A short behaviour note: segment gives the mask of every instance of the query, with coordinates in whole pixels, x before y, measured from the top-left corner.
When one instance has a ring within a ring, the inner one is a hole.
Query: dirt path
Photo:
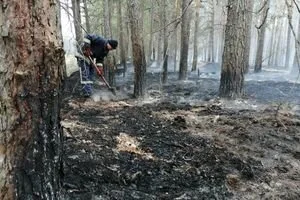
[[[64,187],[66,191],[66,199],[80,199],[84,200],[95,199],[118,199],[123,200],[140,199],[144,200],[157,199],[289,199],[300,199],[300,117],[293,115],[290,109],[286,109],[278,111],[276,106],[267,106],[260,110],[232,108],[223,102],[215,98],[214,80],[206,79],[199,84],[187,82],[183,84],[169,85],[165,86],[163,91],[157,91],[154,84],[149,90],[149,103],[133,101],[129,99],[114,101],[104,101],[98,102],[82,99],[75,95],[70,98],[66,95],[62,117],[65,137],[64,182]],[[206,87],[206,91],[198,90],[200,85]],[[194,101],[198,95],[202,101]]]

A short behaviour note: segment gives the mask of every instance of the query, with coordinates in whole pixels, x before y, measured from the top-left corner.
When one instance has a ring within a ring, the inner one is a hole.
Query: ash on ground
[[[120,77],[117,81],[118,87],[117,96],[112,96],[102,87],[95,88],[100,91],[93,98],[85,99],[80,96],[80,87],[76,73],[67,80],[62,115],[65,144],[64,172],[63,183],[65,199],[91,200],[104,199],[128,200],[173,199],[177,200],[190,199],[300,199],[300,124],[299,109],[300,89],[299,84],[286,81],[280,83],[270,79],[266,80],[254,81],[252,75],[245,83],[246,96],[242,99],[231,101],[220,99],[217,96],[219,82],[217,77],[219,73],[207,73],[207,77],[200,77],[196,74],[190,74],[188,81],[178,82],[176,73],[170,74],[168,84],[161,86],[159,72],[147,73],[148,83],[146,99],[136,100],[131,98],[133,87],[132,76]]]

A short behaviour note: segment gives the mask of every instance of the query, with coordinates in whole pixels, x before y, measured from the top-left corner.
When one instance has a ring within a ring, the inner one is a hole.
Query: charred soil
[[[203,90],[189,82],[179,84],[172,82],[158,90],[153,86],[148,88],[148,98],[152,101],[138,101],[128,98],[97,101],[80,98],[76,73],[67,80],[62,116],[65,142],[64,174],[63,183],[66,199],[108,199],[124,200],[139,199],[147,200],[154,199],[278,199],[300,199],[300,117],[281,107],[267,105],[261,109],[240,108],[236,106],[225,106],[223,102],[216,98],[216,80],[199,80],[202,88],[204,84],[207,89]],[[118,89],[125,91],[130,94],[130,84]],[[190,97],[201,99],[201,101],[184,101]],[[188,97],[182,100],[178,97]]]

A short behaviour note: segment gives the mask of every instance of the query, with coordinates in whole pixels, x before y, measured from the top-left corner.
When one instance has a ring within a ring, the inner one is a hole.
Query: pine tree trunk
[[[72,6],[73,16],[75,31],[76,40],[77,44],[76,45],[78,49],[80,44],[81,44],[83,37],[81,26],[81,19],[80,4],[80,0],[72,0]]]
[[[292,23],[293,9],[293,2],[291,1],[287,2],[286,2],[288,9],[288,21],[287,38],[286,50],[285,63],[285,68],[288,69],[290,64],[290,57],[291,51],[290,52],[291,45],[290,47],[291,39],[291,27]],[[291,22],[291,26],[290,24]]]
[[[273,66],[273,62],[274,50],[274,39],[276,32],[276,19],[275,17],[274,22],[272,26],[271,34],[270,45],[269,52],[268,57],[269,55],[268,62],[268,66]]]
[[[294,72],[296,73],[300,73],[300,17],[298,17],[298,24],[297,37],[297,41],[295,41],[295,51],[294,60],[293,64],[292,73]]]
[[[189,5],[190,1],[188,0],[182,0],[182,13],[184,13],[182,17],[181,28],[181,39],[180,58],[180,63],[179,76],[179,80],[183,80],[187,79],[188,63],[188,56],[189,46],[190,26],[190,7],[189,9],[190,3]]]
[[[163,37],[163,33],[162,28],[163,30],[163,24],[161,20],[162,19],[163,19],[162,9],[159,9],[159,16],[158,25],[159,31],[157,33],[157,39],[158,37],[157,42],[157,65],[159,65],[160,66],[162,62],[163,58],[163,52],[162,43]],[[157,3],[160,4],[157,6],[162,7],[161,2]]]
[[[192,71],[196,71],[197,67],[198,59],[198,39],[199,29],[200,13],[200,1],[196,1],[196,6],[195,10],[196,9],[195,23],[194,27],[195,25],[194,34],[194,50],[192,66]]]
[[[215,31],[214,30],[215,24],[214,26],[215,20],[214,21],[215,15],[215,4],[214,0],[211,0],[211,4],[212,8],[211,17],[210,15],[211,19],[210,22],[211,24],[209,38],[209,48],[208,61],[213,63],[215,62],[214,45],[214,38],[215,40],[214,33]]]
[[[246,25],[248,26],[246,30],[247,31],[246,34],[247,37],[245,42],[245,46],[244,63],[244,71],[246,74],[249,70],[249,63],[250,55],[251,37],[251,28],[252,24],[253,8],[254,2],[252,1],[248,1],[246,13],[246,16],[249,21],[250,22]]]
[[[174,45],[174,60],[173,58],[174,66],[174,72],[176,72],[177,68],[177,60],[178,44],[178,30],[177,26],[178,28],[178,24],[177,22],[174,26],[174,41],[173,39]],[[175,13],[174,18],[178,18],[180,13],[180,0],[176,0],[175,5],[176,3],[175,8]]]
[[[225,33],[225,43],[223,56],[221,76],[219,94],[221,97],[232,98],[237,98],[243,96],[244,74],[244,68],[243,66],[244,62],[245,44],[247,29],[248,20],[245,16],[245,8],[246,10],[245,3],[253,0],[243,0],[236,2],[236,0],[228,0],[228,7],[227,21]]]
[[[120,0],[118,4],[118,18],[119,34],[119,39],[120,49],[121,65],[123,65],[124,69],[123,75],[124,77],[127,71],[126,52],[125,54],[124,34],[123,20],[122,9],[122,4],[121,0]]]
[[[151,62],[151,58],[153,51],[153,29],[154,13],[154,1],[151,1],[151,6],[150,10],[151,8],[150,15],[150,34],[149,38],[148,51],[147,62],[149,66]]]
[[[145,55],[142,34],[140,30],[143,30],[143,24],[141,16],[140,4],[140,0],[127,0],[129,18],[130,22],[131,32],[132,52],[133,56],[133,62],[135,70],[134,91],[134,95],[136,98],[145,96],[145,84],[146,64]]]
[[[163,22],[163,37],[164,41],[163,46],[163,74],[162,81],[164,85],[167,81],[168,77],[168,44],[167,25],[166,27],[167,23],[166,8],[167,5],[165,1],[163,0],[161,0],[162,4]]]
[[[91,32],[90,21],[89,12],[88,11],[87,0],[83,0],[84,6],[85,20],[86,28],[86,30],[89,34]]]
[[[283,27],[283,23],[281,21],[278,28],[277,39],[278,37],[277,42],[275,48],[275,54],[274,58],[275,62],[273,63],[275,63],[275,67],[279,67],[281,58],[281,54],[280,52],[281,48],[280,47],[282,32]]]
[[[263,14],[261,16],[260,23],[261,27],[258,30],[258,40],[257,51],[256,56],[255,67],[254,71],[257,72],[261,72],[262,68],[263,60],[264,47],[265,39],[265,34],[267,25],[266,20],[268,13],[269,8],[270,0],[266,0],[267,2],[263,10]]]
[[[60,31],[60,22],[57,3],[49,0],[31,1],[9,0],[4,2],[0,1],[0,47],[0,163],[0,200],[25,199],[59,199],[62,146],[62,130],[60,124],[60,104],[63,75],[65,71],[64,56]]]
[[[115,72],[114,57],[111,51],[106,57],[105,59],[104,66],[104,71],[106,78],[107,78],[110,85],[113,86],[115,85]],[[104,33],[106,34],[104,34],[106,38],[112,38],[111,31],[110,18],[110,14],[111,10],[110,7],[109,0],[105,0],[104,3],[104,29],[105,27]]]

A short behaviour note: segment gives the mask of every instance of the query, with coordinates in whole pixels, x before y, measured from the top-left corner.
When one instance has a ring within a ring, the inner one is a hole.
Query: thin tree
[[[174,64],[174,72],[176,72],[177,68],[177,60],[178,44],[178,31],[177,27],[179,23],[179,19],[177,23],[174,23],[174,33],[173,37],[174,51],[174,56],[173,60]],[[181,8],[180,4],[180,0],[176,0],[175,5],[174,17],[172,18],[176,18],[175,19],[179,17],[180,13],[180,8]]]
[[[163,0],[161,0],[162,4],[163,22],[163,41],[164,39],[163,46],[163,73],[162,82],[165,84],[167,82],[168,74],[168,40],[167,25],[167,20],[166,11],[167,3]]]
[[[296,73],[300,73],[300,17],[298,17],[297,32],[296,34],[295,32],[295,52],[293,64],[292,73],[294,72]],[[299,11],[300,13],[300,10]]]
[[[282,32],[284,25],[284,24],[282,20],[279,23],[277,31],[276,38],[279,38],[275,41],[277,41],[277,43],[275,43],[275,53],[274,58],[275,62],[274,63],[275,67],[278,67],[281,61],[281,55],[282,57],[281,49],[281,45],[282,39],[281,41],[283,30]]]
[[[154,2],[156,1],[151,1],[150,14],[150,33],[148,47],[148,51],[147,62],[150,66],[151,60],[152,62],[151,56],[152,58],[153,48],[153,30],[154,14]]]
[[[87,2],[87,0],[83,0],[84,5],[84,9],[85,19],[86,30],[89,34],[91,32],[90,19],[88,7]]]
[[[290,64],[290,58],[291,50],[290,52],[291,48],[290,44],[291,42],[291,36],[292,32],[291,27],[288,23],[292,21],[293,11],[293,5],[292,0],[285,0],[288,11],[288,16],[287,14],[288,21],[287,38],[286,50],[285,61],[285,68],[288,69]]]
[[[270,0],[265,0],[264,4],[264,8],[263,8],[259,26],[256,26],[258,33],[257,49],[255,65],[254,72],[261,72],[262,69],[263,57],[264,50],[265,36],[267,24],[266,22],[268,14],[269,8]]]
[[[81,44],[83,37],[81,25],[81,15],[80,4],[80,0],[72,0],[72,6],[73,16],[73,20],[75,31],[75,36],[77,44],[76,45],[78,49],[80,44]]]
[[[129,18],[130,22],[131,34],[132,50],[133,58],[133,62],[135,70],[134,89],[134,95],[136,98],[145,96],[145,82],[146,66],[146,62],[142,34],[140,30],[143,30],[143,23],[141,15],[141,2],[138,0],[127,0]]]
[[[163,21],[162,23],[163,16],[162,9],[157,9],[159,11],[158,16],[157,25],[159,29],[157,32],[156,36],[157,38],[157,49],[156,47],[157,51],[156,51],[157,53],[157,64],[160,66],[162,62],[163,58],[163,50],[162,46],[163,34]],[[161,4],[164,2],[158,1],[157,0],[158,6],[160,8],[163,6]]]
[[[246,35],[247,37],[245,41],[245,45],[244,62],[244,71],[246,74],[249,70],[249,63],[250,55],[251,37],[251,28],[252,24],[253,12],[254,1],[247,1],[246,10],[246,16],[249,22],[247,24]]]
[[[274,58],[274,51],[275,53],[274,49],[275,43],[274,39],[276,34],[276,30],[277,18],[274,16],[271,17],[272,23],[271,36],[269,48],[268,61],[268,65],[271,66],[274,64],[273,60],[274,62],[273,56]]]
[[[122,0],[119,0],[118,5],[118,19],[119,35],[120,53],[121,61],[121,65],[123,65],[124,69],[123,76],[125,76],[127,69],[126,55],[125,50],[124,32],[124,28],[122,10]]]
[[[236,0],[228,0],[227,10],[228,8],[227,16],[227,20],[225,34],[225,43],[223,55],[222,67],[219,94],[221,97],[232,98],[237,98],[243,96],[244,76],[244,68],[243,66],[244,62],[245,44],[247,28],[248,19],[246,17],[246,7],[245,3],[249,3],[250,0],[242,0],[237,2]]]
[[[196,9],[194,28],[194,50],[192,66],[192,71],[196,71],[197,67],[198,59],[198,39],[199,29],[200,13],[200,0],[198,0],[196,1],[196,5],[195,9]]]
[[[214,63],[215,61],[215,56],[214,47],[215,39],[214,35],[215,31],[215,0],[211,0],[210,2],[211,6],[210,25],[209,32],[209,38],[208,61]]]
[[[60,21],[58,5],[51,0],[30,1],[10,0],[8,1],[0,1],[1,12],[0,29],[0,117],[0,199],[4,200],[25,199],[59,199],[62,150],[62,130],[60,124],[60,107],[63,75],[65,70],[64,55],[60,30]]]
[[[188,56],[189,46],[190,26],[190,10],[189,6],[191,3],[191,1],[189,0],[182,0],[182,7],[181,5],[182,11],[181,31],[181,40],[180,59],[179,79],[180,80],[184,80],[187,78],[188,64]]]
[[[112,86],[116,85],[115,84],[115,70],[114,59],[113,54],[109,53],[105,59],[104,66],[104,71],[105,75],[108,79],[109,84]],[[102,3],[104,3],[104,36],[107,38],[112,38],[112,35],[110,19],[110,5],[109,0],[106,0]]]

